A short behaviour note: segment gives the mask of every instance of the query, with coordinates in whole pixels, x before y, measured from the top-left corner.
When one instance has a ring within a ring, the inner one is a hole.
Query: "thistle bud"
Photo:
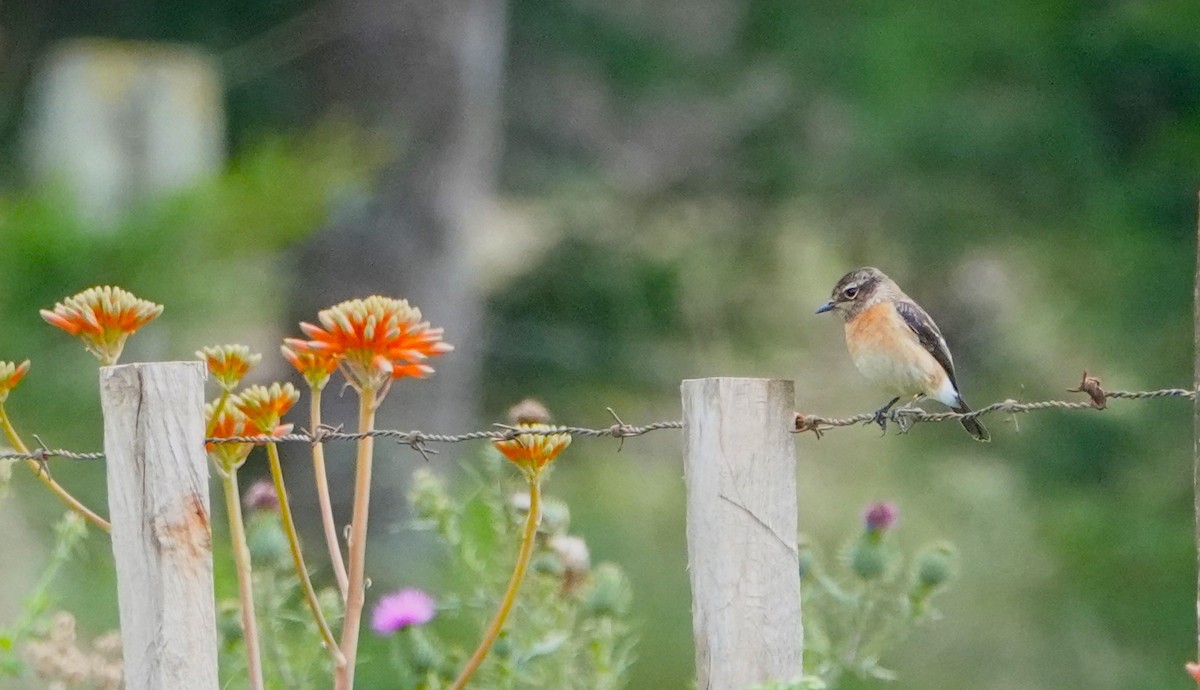
[[[253,563],[275,567],[286,568],[290,567],[290,553],[288,539],[282,528],[277,514],[266,512],[256,512],[247,519],[247,545]]]
[[[812,572],[815,561],[815,554],[810,544],[802,538],[798,546],[797,556],[799,577],[803,579],[807,575]]]
[[[953,546],[947,542],[938,542],[922,550],[917,557],[914,578],[916,586],[929,590],[934,590],[943,585],[954,576],[956,569],[957,553]]]
[[[564,501],[553,498],[548,498],[543,501],[541,508],[541,521],[538,527],[538,533],[551,536],[565,534],[570,524],[571,515],[569,507]]]
[[[849,556],[849,564],[852,571],[861,578],[865,580],[873,580],[882,576],[886,571],[889,559],[886,548],[878,539],[872,538],[872,533],[868,532],[852,546]]]
[[[863,518],[866,530],[871,534],[880,536],[893,527],[899,518],[899,512],[895,504],[888,502],[876,502],[867,506],[863,514]]]
[[[423,675],[431,671],[437,671],[442,664],[443,658],[441,651],[432,643],[421,628],[408,628],[407,633],[410,642],[411,656],[411,662],[414,670],[418,675]]]
[[[629,584],[623,572],[616,566],[610,563],[602,563],[594,569],[590,588],[585,595],[585,607],[592,616],[619,616],[624,614],[628,609],[631,593]]]

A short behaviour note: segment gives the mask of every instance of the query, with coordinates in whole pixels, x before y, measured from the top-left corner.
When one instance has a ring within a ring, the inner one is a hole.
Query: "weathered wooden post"
[[[116,563],[126,690],[216,690],[218,686],[207,461],[202,441],[204,437],[203,402],[204,365],[199,362],[172,362],[104,367],[100,371],[112,544]]]
[[[786,680],[801,676],[802,636],[797,541],[797,494],[794,443],[790,431],[794,422],[794,387],[791,381],[735,378],[686,379],[682,385],[687,501],[688,564],[692,588],[693,626],[696,647],[697,687],[703,690],[738,690],[772,679]]]

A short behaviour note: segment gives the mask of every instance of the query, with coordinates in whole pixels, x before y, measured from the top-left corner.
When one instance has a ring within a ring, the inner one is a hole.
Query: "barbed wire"
[[[366,437],[391,439],[402,445],[407,445],[426,457],[435,451],[426,446],[430,443],[457,443],[481,440],[506,441],[525,435],[567,434],[578,437],[628,439],[661,430],[684,428],[683,421],[660,421],[642,425],[625,424],[609,407],[616,424],[597,428],[562,425],[540,425],[535,428],[497,424],[491,429],[454,434],[434,434],[416,430],[408,431],[381,429],[364,432],[342,432],[339,427],[321,427],[314,431],[305,430],[274,436],[262,435],[206,438],[205,443],[304,443],[309,444],[359,440]],[[1173,388],[1144,391],[1103,391],[1098,380],[1085,372],[1080,386],[1067,391],[1088,394],[1089,400],[1049,400],[1024,402],[1008,399],[968,412],[930,412],[914,407],[903,407],[889,411],[883,418],[895,423],[904,434],[916,423],[933,423],[976,418],[996,413],[1013,415],[1050,409],[1073,410],[1105,410],[1109,400],[1142,400],[1162,398],[1196,398],[1196,390]],[[813,432],[818,438],[831,429],[879,422],[880,414],[869,412],[846,417],[827,417],[796,412],[793,433]],[[104,457],[103,452],[81,452],[43,447],[29,453],[0,453],[0,460],[34,460],[43,463],[52,458],[79,460],[98,460]]]
[[[998,412],[1012,415],[1050,409],[1076,410],[1087,409],[1104,410],[1107,406],[1106,401],[1112,399],[1139,400],[1170,397],[1195,399],[1196,391],[1187,389],[1171,388],[1148,391],[1118,391],[1104,392],[1099,399],[1095,397],[1087,401],[1052,400],[1025,402],[1008,399],[968,412],[930,412],[914,407],[903,407],[892,410],[882,417],[897,424],[902,433],[908,431],[915,423],[953,421],[976,418]],[[819,437],[828,429],[878,422],[877,414],[873,412],[841,418],[832,418],[796,413],[795,432],[812,432]],[[1074,392],[1089,392],[1076,389],[1070,389]]]

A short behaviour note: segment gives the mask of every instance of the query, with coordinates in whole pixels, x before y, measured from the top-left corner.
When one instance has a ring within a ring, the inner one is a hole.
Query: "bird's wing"
[[[896,309],[907,325],[916,335],[922,347],[928,351],[947,373],[956,392],[958,388],[952,358],[945,340],[936,324],[928,314],[916,303],[906,300],[897,300],[895,303]]]

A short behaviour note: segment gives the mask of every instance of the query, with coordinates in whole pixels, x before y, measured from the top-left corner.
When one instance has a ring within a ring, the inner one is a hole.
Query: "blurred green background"
[[[113,282],[167,306],[163,317],[132,340],[125,361],[187,357],[203,344],[244,341],[267,354],[261,377],[286,376],[275,345],[343,293],[405,291],[460,350],[393,408],[392,426],[447,432],[480,428],[524,395],[540,396],[563,422],[607,426],[611,406],[629,423],[678,418],[681,378],[742,375],[796,379],[798,410],[830,416],[864,412],[884,400],[852,370],[836,320],[812,314],[840,275],[859,264],[882,267],[935,316],[952,347],[966,397],[977,406],[1007,398],[1060,398],[1085,368],[1113,389],[1187,386],[1192,379],[1191,301],[1200,131],[1200,6],[1190,0],[798,3],[779,0],[474,0],[464,3],[270,0],[89,3],[59,1],[0,5],[0,359],[35,359],[29,378],[8,405],[17,424],[58,446],[92,450],[102,443],[93,363],[80,346],[39,321],[36,310],[95,283]],[[988,421],[995,441],[983,447],[951,425],[925,425],[903,437],[860,428],[797,438],[802,527],[830,558],[858,530],[859,509],[870,500],[894,499],[903,511],[898,537],[907,547],[945,536],[962,550],[963,574],[940,604],[945,619],[922,629],[882,663],[898,670],[900,689],[1153,689],[1190,687],[1182,664],[1195,656],[1190,405],[1173,400],[1116,405],[1103,413],[1048,413]],[[228,163],[217,178],[137,207],[101,231],[74,212],[66,192],[26,174],[25,141],[37,66],[55,41],[86,36],[183,43],[209,50],[223,78]],[[666,431],[624,443],[578,441],[560,461],[548,491],[567,500],[595,559],[620,562],[632,579],[641,635],[631,689],[686,688],[693,674],[679,437]],[[23,474],[1,506],[6,567],[0,614],[11,615],[44,554],[58,506]],[[435,587],[439,577],[420,547],[406,551],[400,495],[417,455],[385,447],[384,504],[377,514],[376,591],[405,583]],[[97,536],[73,568],[62,601],[95,632],[115,626],[111,557]],[[103,469],[55,463],[56,477],[102,504]],[[462,213],[429,211],[426,198],[452,199],[460,176],[479,200]],[[382,251],[400,263],[355,269],[354,257]],[[322,279],[313,251],[350,258]],[[434,459],[449,469],[473,453],[450,446]],[[363,687],[388,687],[382,668],[363,669]],[[409,270],[405,255],[439,257]],[[410,293],[401,280],[427,269]]]

